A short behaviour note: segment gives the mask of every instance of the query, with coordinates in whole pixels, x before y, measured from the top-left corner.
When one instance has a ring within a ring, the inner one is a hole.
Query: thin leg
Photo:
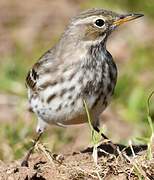
[[[21,166],[25,166],[28,167],[28,163],[30,156],[32,153],[34,149],[36,144],[39,140],[41,136],[43,133],[41,132],[39,132],[38,135],[34,141],[31,148],[29,150],[26,156],[23,161],[22,160]]]
[[[114,144],[113,143],[109,138],[102,133],[101,134],[101,135],[104,139],[108,141],[112,148],[113,148],[114,152],[115,155],[119,154],[118,151],[117,146]],[[100,130],[97,126],[93,126],[94,130],[98,132],[99,134]]]
[[[105,139],[110,141],[109,138],[102,133],[101,132],[101,136]],[[93,126],[94,130],[98,132],[99,134],[100,130],[97,126]]]

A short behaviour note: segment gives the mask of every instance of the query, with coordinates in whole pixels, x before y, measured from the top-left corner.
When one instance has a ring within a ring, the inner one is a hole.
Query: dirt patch
[[[107,147],[110,149],[109,145],[103,144],[98,148],[99,152],[98,155],[99,155],[98,159],[97,164],[95,163],[91,152],[92,148],[89,148],[82,152],[75,152],[77,153],[58,155],[54,154],[54,155],[47,151],[40,151],[33,154],[29,162],[29,167],[20,167],[20,160],[9,164],[0,163],[0,177],[3,179],[7,179],[32,180],[36,179],[41,180],[56,180],[60,179],[67,180],[90,179],[88,180],[99,179],[103,179],[107,180],[111,179],[118,180],[123,180],[127,179],[136,180],[140,178],[148,179],[153,180],[154,178],[154,159],[147,161],[146,158],[146,151],[140,151],[146,148],[145,146],[140,147],[138,146],[134,147],[134,151],[139,151],[137,156],[134,157],[130,156],[123,157],[123,155],[116,156],[111,153],[105,153],[104,155],[104,151],[100,150],[100,147]],[[126,153],[123,149],[123,154],[127,154]],[[129,147],[126,151],[130,151]]]

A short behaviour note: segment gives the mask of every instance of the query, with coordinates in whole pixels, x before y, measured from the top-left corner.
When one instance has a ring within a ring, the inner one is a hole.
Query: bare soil
[[[37,151],[31,156],[28,167],[20,167],[21,160],[7,164],[0,162],[0,175],[1,179],[22,180],[55,180],[61,179],[66,180],[80,180],[78,179],[86,180],[103,179],[108,180],[112,179],[116,180],[120,180],[131,179],[129,180],[147,179],[154,180],[154,159],[150,160],[146,160],[146,146],[133,146],[134,152],[138,155],[133,156],[130,148],[126,149],[123,145],[118,145],[118,147],[122,153],[116,156],[113,153],[113,149],[109,144],[103,143],[98,148],[98,159],[96,163],[93,158],[92,153],[93,148],[88,148],[81,152],[77,152],[58,155],[57,154],[53,154],[49,151],[45,149],[45,147],[40,144],[37,145]]]

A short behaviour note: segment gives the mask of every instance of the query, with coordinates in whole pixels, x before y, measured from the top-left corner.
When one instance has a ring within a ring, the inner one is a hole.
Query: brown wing
[[[66,64],[60,59],[56,59],[54,55],[54,50],[56,49],[52,49],[48,51],[38,60],[38,62],[34,64],[33,68],[28,72],[26,79],[26,84],[31,90],[36,91],[41,89],[42,90],[45,86],[46,88],[46,84],[52,84],[59,79],[61,79],[61,77],[58,72],[61,71],[63,71],[65,68],[65,72],[68,67],[69,70],[72,66],[72,62],[70,61],[69,60]],[[45,85],[40,85],[40,82],[43,76],[47,74],[50,74],[51,77],[50,82],[45,83]],[[73,66],[75,65],[76,66],[75,62],[73,65]]]
[[[28,73],[26,79],[26,86],[27,86],[33,90],[37,89],[36,88],[37,78],[38,80],[39,76],[36,71],[35,68],[32,68]]]
[[[52,50],[50,49],[39,58],[38,62],[35,63],[33,67],[28,73],[26,79],[26,86],[33,90],[37,90],[38,86],[37,88],[37,83],[40,77],[39,78],[40,72],[42,73],[43,71],[47,71],[46,62],[47,64],[50,60],[52,63]]]

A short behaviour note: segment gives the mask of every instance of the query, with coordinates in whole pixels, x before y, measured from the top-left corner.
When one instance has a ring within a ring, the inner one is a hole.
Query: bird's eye
[[[103,19],[98,19],[95,21],[95,25],[99,27],[102,27],[105,23]]]

